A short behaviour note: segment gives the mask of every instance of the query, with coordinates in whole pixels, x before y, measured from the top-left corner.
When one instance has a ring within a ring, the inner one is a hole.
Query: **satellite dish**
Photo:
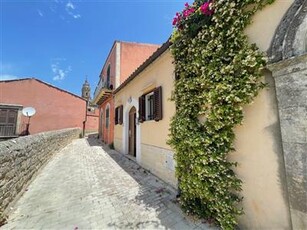
[[[27,107],[22,109],[22,114],[27,117],[31,117],[31,116],[35,115],[36,111],[33,107]]]

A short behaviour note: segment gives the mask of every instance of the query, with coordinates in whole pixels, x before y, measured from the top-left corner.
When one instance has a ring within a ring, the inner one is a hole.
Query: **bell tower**
[[[86,99],[88,102],[90,99],[90,86],[87,80],[87,76],[86,79],[82,87],[82,98]]]

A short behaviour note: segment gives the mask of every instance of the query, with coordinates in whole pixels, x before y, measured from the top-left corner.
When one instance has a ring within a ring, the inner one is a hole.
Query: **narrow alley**
[[[96,138],[91,137],[84,139],[77,139],[54,156],[28,187],[23,195],[12,208],[7,224],[1,227],[1,229],[115,229],[214,229],[208,225],[188,219],[174,202],[176,194],[175,190],[142,168],[138,164],[113,150],[105,150]]]

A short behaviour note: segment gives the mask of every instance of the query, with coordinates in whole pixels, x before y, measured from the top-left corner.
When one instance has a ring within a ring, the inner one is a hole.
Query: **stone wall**
[[[282,140],[283,147],[288,189],[291,215],[293,229],[307,229],[307,153],[307,96],[307,54],[303,55],[272,64],[269,67],[275,79],[278,102],[279,113],[281,126]]]
[[[291,216],[292,229],[307,229],[307,148],[307,55],[307,0],[294,0],[277,29],[268,53],[270,65],[267,66],[275,79],[281,131],[284,158],[287,184],[287,192],[289,203],[289,208]]]
[[[71,142],[71,141],[79,136],[81,130],[77,128],[67,129],[47,132],[18,138],[0,142],[0,220],[1,222],[1,212],[6,209],[9,205],[18,195],[31,179],[36,172],[51,158],[53,154],[57,152]]]

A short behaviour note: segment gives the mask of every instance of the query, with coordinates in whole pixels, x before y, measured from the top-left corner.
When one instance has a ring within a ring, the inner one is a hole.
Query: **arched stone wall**
[[[292,224],[292,229],[307,229],[307,55],[306,44],[307,22],[307,0],[296,0],[290,8],[280,24],[277,30],[268,53],[270,63],[268,67],[272,72],[273,77],[275,78],[277,98],[282,137],[282,141],[287,179],[287,185],[289,197],[290,209]]]
[[[296,0],[288,10],[286,14],[280,23],[273,38],[270,49],[268,51],[269,62],[274,63],[295,56],[295,50],[293,49],[296,35],[299,30],[298,29],[303,22],[306,18],[307,12],[307,0]]]

